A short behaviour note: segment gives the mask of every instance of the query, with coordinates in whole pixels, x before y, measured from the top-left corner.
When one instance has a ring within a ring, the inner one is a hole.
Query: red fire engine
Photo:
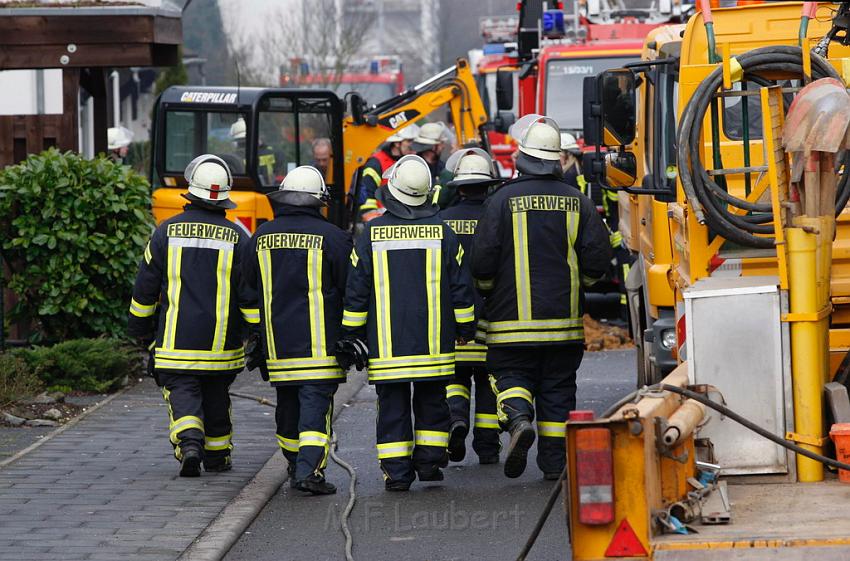
[[[533,113],[543,114],[553,118],[563,130],[582,137],[582,85],[584,77],[596,75],[607,69],[621,67],[630,62],[639,61],[644,38],[651,29],[678,19],[685,15],[678,0],[651,2],[636,1],[628,3],[629,9],[618,9],[619,3],[606,0],[586,0],[570,2],[569,11],[564,10],[565,2],[557,1],[524,0],[518,2],[519,18],[517,32],[517,57],[514,64],[518,65],[518,105],[517,117]],[[511,88],[513,83],[506,78],[496,81],[499,88]],[[499,111],[510,111],[505,102],[505,107],[499,107]]]
[[[290,59],[288,68],[284,66],[280,68],[280,87],[298,87],[320,89],[326,88],[333,90],[341,98],[348,92],[355,91],[372,104],[378,103],[404,91],[405,85],[401,62],[399,56],[381,55],[367,59],[357,60],[347,65],[345,70],[339,74],[332,68],[312,68],[308,62],[299,58]]]

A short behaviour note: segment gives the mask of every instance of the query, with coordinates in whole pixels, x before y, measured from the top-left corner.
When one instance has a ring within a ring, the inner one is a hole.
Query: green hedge
[[[45,386],[52,389],[104,392],[119,389],[126,376],[137,376],[141,374],[141,354],[128,344],[119,340],[118,339],[81,339],[71,340],[48,347],[36,347],[29,349],[17,349],[8,353],[20,357],[25,363],[29,371]]]
[[[126,166],[121,166],[102,156],[90,161],[72,152],[62,153],[52,148],[38,155],[32,155],[20,165],[10,166],[0,172],[0,235],[4,257],[13,272],[7,284],[20,298],[11,315],[10,320],[29,319],[35,321],[35,340],[55,341],[88,336],[124,335],[127,310],[137,266],[154,224],[150,208],[150,190],[146,179]]]

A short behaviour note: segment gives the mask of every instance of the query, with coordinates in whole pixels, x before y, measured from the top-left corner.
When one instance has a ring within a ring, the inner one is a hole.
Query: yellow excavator
[[[341,99],[331,90],[292,88],[250,88],[175,86],[163,91],[155,107],[151,153],[150,181],[153,186],[153,208],[156,221],[160,222],[180,212],[185,202],[181,195],[188,188],[183,169],[193,158],[204,153],[216,154],[227,162],[233,173],[233,191],[230,196],[239,206],[227,214],[251,231],[273,216],[265,193],[276,190],[286,173],[300,165],[314,165],[323,172],[332,196],[327,218],[344,228],[350,223],[353,213],[350,191],[359,183],[360,170],[372,153],[394,133],[442,108],[448,108],[459,146],[487,141],[481,130],[489,121],[467,59],[457,59],[456,65],[389,99],[370,106],[356,93]]]

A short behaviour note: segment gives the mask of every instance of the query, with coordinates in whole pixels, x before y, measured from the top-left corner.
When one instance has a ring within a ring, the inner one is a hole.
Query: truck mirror
[[[514,71],[506,69],[498,69],[496,75],[496,99],[498,111],[512,111],[514,103]]]
[[[364,118],[364,114],[366,103],[360,94],[356,92],[348,93],[350,113],[354,124],[361,125],[365,123]]]
[[[631,187],[635,184],[637,177],[637,162],[634,154],[626,151],[619,152],[609,152],[605,154],[604,161],[604,179],[603,183],[607,186],[613,188],[626,188]]]
[[[598,88],[602,126],[602,141],[607,146],[621,146],[630,144],[634,141],[636,133],[635,99],[636,81],[634,73],[627,69],[615,69],[602,72],[598,78]]]
[[[493,121],[494,128],[497,133],[507,134],[510,128],[516,122],[516,117],[514,113],[510,111],[499,111]]]
[[[583,123],[583,135],[585,146],[594,147],[601,145],[601,137],[600,102],[598,94],[598,80],[596,76],[589,76],[584,78],[583,83],[583,96],[582,101]]]
[[[589,183],[604,183],[604,158],[605,154],[594,151],[592,152],[584,152],[582,155],[582,163],[581,168],[584,179]]]

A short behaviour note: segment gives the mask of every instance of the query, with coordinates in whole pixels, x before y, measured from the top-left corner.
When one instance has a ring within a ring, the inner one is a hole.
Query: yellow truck
[[[662,26],[647,35],[641,62],[629,65],[641,83],[636,89],[638,117],[634,137],[628,144],[628,151],[636,156],[630,184],[620,191],[620,229],[629,248],[638,258],[629,282],[629,306],[638,354],[638,385],[658,381],[680,362],[679,352],[686,352],[683,325],[676,324],[684,309],[676,307],[676,291],[704,277],[720,278],[761,275],[775,267],[775,251],[770,248],[746,247],[722,237],[701,223],[677,201],[679,166],[676,155],[676,133],[680,115],[710,66],[707,39],[701,19],[691,20],[691,24]],[[798,44],[801,3],[771,3],[714,10],[717,53],[724,49],[733,55],[760,47]],[[758,168],[763,145],[756,130],[744,143],[743,115],[757,124],[760,113],[752,95],[743,98],[730,96],[718,100],[718,149],[724,169]],[[850,272],[845,257],[850,256],[849,214],[839,215],[839,233],[835,244],[836,268],[833,279],[836,326],[850,324],[845,304],[850,301]],[[722,174],[729,191],[738,197],[763,177],[763,171],[754,170],[746,174]],[[818,38],[830,28],[829,4],[822,3],[819,15],[808,24],[808,38]],[[845,351],[850,345],[846,331],[833,331],[834,348]],[[846,47],[833,43],[829,54],[839,68]],[[745,82],[746,88],[757,88],[757,82]],[[836,353],[832,359],[835,366],[842,356]],[[731,87],[740,88],[742,83],[736,82]]]
[[[845,209],[850,190],[850,175],[835,171],[846,167],[846,132],[850,103],[845,84],[850,76],[850,50],[845,44],[850,13],[847,6],[828,3],[770,2],[710,11],[707,0],[685,26],[660,27],[647,37],[642,62],[605,72],[585,83],[585,138],[599,149],[586,160],[585,173],[621,193],[621,223],[640,264],[628,281],[631,305],[647,330],[664,317],[673,318],[669,360],[656,359],[637,377],[640,388],[597,417],[579,412],[567,424],[568,465],[563,477],[572,559],[749,560],[850,559],[850,492],[823,466],[850,468],[828,457],[829,426],[848,410],[848,332],[850,215]],[[812,146],[831,135],[838,138],[829,150]],[[826,414],[825,388],[833,409]]]
[[[393,133],[441,109],[448,109],[459,146],[487,141],[481,130],[488,118],[467,59],[458,59],[456,65],[389,99],[369,106],[359,95],[348,95],[349,106],[332,91],[302,88],[250,88],[175,86],[165,90],[156,103],[153,122],[150,179],[154,187],[153,208],[157,223],[179,213],[186,201],[180,196],[188,187],[182,171],[194,157],[203,153],[213,153],[223,158],[233,170],[234,190],[232,197],[239,207],[227,214],[251,231],[273,216],[265,193],[276,189],[288,171],[300,165],[316,165],[323,170],[332,196],[327,218],[339,225],[347,226],[354,212],[348,192],[359,184],[359,170],[374,151]],[[331,142],[331,159],[325,166],[313,160],[313,144],[322,138]]]

